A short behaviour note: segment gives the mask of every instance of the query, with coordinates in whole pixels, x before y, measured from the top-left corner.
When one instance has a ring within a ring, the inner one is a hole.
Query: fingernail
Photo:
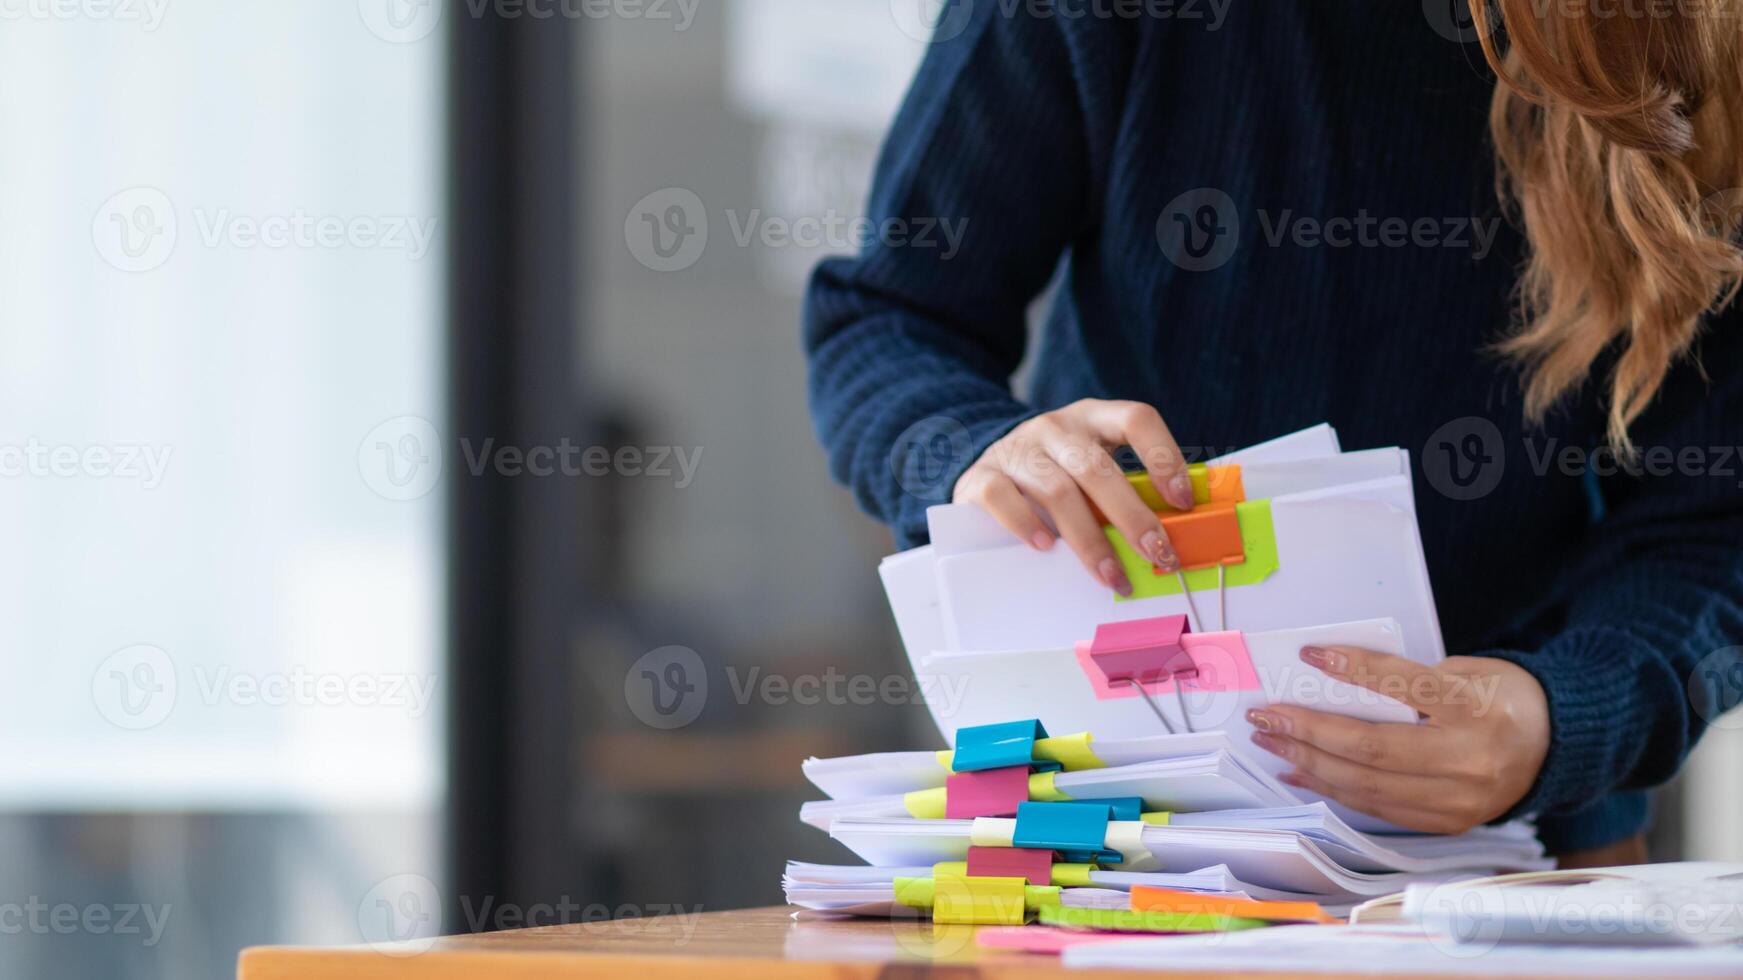
[[[1309,665],[1328,672],[1338,673],[1343,672],[1345,664],[1345,658],[1337,652],[1315,646],[1306,646],[1300,650],[1300,659]]]
[[[1145,531],[1140,541],[1140,548],[1149,561],[1165,571],[1173,571],[1177,565],[1177,558],[1167,538],[1156,530]]]
[[[1195,504],[1190,478],[1185,474],[1178,474],[1169,480],[1167,486],[1166,499],[1176,508],[1182,510],[1191,510]]]
[[[1036,550],[1043,551],[1050,550],[1054,542],[1054,538],[1047,532],[1038,530],[1031,537],[1031,543]]]
[[[1278,777],[1280,781],[1288,785],[1300,788],[1305,788],[1303,783],[1292,771],[1283,773]]]
[[[1247,712],[1247,719],[1259,732],[1286,735],[1290,734],[1288,719],[1282,716],[1262,711],[1258,709],[1252,709]]]
[[[1129,597],[1133,591],[1132,585],[1118,562],[1112,559],[1104,559],[1098,564],[1098,569],[1106,584],[1124,597]]]
[[[1291,747],[1287,741],[1262,732],[1254,732],[1251,737],[1251,741],[1260,748],[1282,758],[1289,758],[1291,753]]]

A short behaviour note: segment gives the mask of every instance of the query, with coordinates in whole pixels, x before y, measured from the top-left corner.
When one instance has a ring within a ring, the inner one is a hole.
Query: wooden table
[[[981,950],[974,945],[972,927],[934,927],[927,921],[840,920],[793,921],[790,907],[777,907],[668,917],[597,922],[442,938],[408,946],[319,948],[257,947],[241,952],[238,980],[475,980],[529,980],[533,978],[627,978],[631,980],[803,978],[810,980],[917,980],[935,978],[954,980],[1128,980],[1145,974],[1129,971],[1068,971],[1053,957]],[[1163,974],[1175,978],[1195,976],[1234,980],[1284,976],[1288,973]]]

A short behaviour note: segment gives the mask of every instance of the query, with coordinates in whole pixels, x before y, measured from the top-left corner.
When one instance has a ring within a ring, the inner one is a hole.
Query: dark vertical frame
[[[449,801],[446,825],[448,932],[468,928],[458,901],[522,907],[584,893],[566,819],[574,805],[571,619],[582,597],[578,498],[562,478],[470,473],[460,440],[522,448],[558,444],[577,418],[578,237],[578,42],[575,18],[535,18],[452,1],[444,9],[449,48],[448,107],[448,470],[448,731]]]

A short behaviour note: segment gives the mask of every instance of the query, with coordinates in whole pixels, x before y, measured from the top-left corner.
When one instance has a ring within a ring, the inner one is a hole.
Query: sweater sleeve
[[[1550,749],[1536,784],[1510,815],[1532,812],[1554,815],[1581,810],[1606,793],[1655,786],[1671,778],[1708,724],[1743,694],[1743,467],[1735,442],[1735,420],[1743,417],[1743,376],[1729,363],[1712,361],[1724,374],[1712,383],[1687,366],[1665,385],[1681,402],[1673,413],[1676,423],[1638,426],[1639,457],[1624,468],[1597,454],[1587,475],[1606,507],[1588,547],[1565,584],[1564,620],[1536,649],[1488,651],[1523,667],[1537,677],[1547,696],[1552,726]]]
[[[867,214],[873,234],[856,257],[827,260],[816,270],[807,292],[803,331],[812,415],[834,478],[851,487],[861,508],[890,526],[904,547],[925,540],[927,506],[948,501],[959,475],[992,443],[1033,413],[1011,393],[1010,378],[1025,354],[1027,306],[1044,288],[1084,217],[1087,156],[1074,61],[1061,18],[1038,18],[991,3],[960,3],[947,6],[939,23],[950,26],[931,45],[880,154]]]

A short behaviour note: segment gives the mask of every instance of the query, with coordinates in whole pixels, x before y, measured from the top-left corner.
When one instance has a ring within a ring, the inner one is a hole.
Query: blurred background
[[[0,8],[0,614],[0,976],[228,977],[242,945],[355,943],[532,924],[776,904],[784,859],[841,860],[845,853],[797,821],[803,757],[934,745],[874,572],[891,539],[828,480],[807,419],[797,321],[808,268],[851,241],[879,140],[924,49],[936,0],[309,0],[291,5],[169,0],[21,1]],[[1661,792],[1654,856],[1743,859],[1743,749],[1716,730],[1678,784]]]

